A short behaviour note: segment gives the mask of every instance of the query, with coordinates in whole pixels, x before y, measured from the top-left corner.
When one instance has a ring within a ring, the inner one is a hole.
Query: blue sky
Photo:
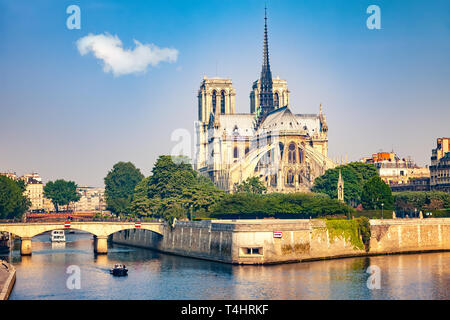
[[[38,171],[46,181],[61,178],[74,180],[80,185],[102,186],[107,171],[118,161],[133,161],[147,176],[159,154],[168,154],[175,144],[169,137],[176,128],[193,129],[197,114],[197,90],[204,75],[232,78],[236,93],[236,112],[248,112],[251,85],[259,76],[262,59],[264,1],[255,0],[161,1],[46,1],[0,0],[0,171],[11,170],[21,174],[31,171]],[[411,156],[420,165],[427,165],[437,137],[449,136],[450,102],[450,1],[442,0],[337,1],[317,0],[303,1],[273,0],[268,2],[270,60],[273,75],[287,80],[291,93],[290,106],[295,113],[317,113],[322,102],[329,126],[329,155],[333,158],[347,154],[351,161],[381,150],[389,151],[393,148],[401,157]],[[110,72],[104,72],[101,62],[91,54],[81,55],[77,48],[77,40],[91,33],[117,35],[127,50],[135,47],[134,41],[178,50],[177,62],[162,62],[143,73],[115,76]],[[66,26],[66,8],[73,3],[81,8],[81,30],[69,30]],[[369,30],[366,26],[367,6],[377,4],[381,10],[381,30]]]

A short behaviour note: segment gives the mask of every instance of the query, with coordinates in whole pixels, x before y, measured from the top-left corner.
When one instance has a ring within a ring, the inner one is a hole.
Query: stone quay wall
[[[6,261],[0,260],[0,300],[8,300],[8,299],[13,288],[15,283],[16,277],[16,271],[14,267]]]
[[[430,218],[426,219],[396,219],[370,220],[371,230],[370,249],[370,253],[377,254],[384,254],[408,252],[443,251],[450,250],[450,218]]]
[[[370,248],[368,252],[351,244],[350,240],[341,236],[331,235],[324,220],[280,220],[274,219],[250,220],[177,221],[173,228],[165,227],[162,235],[151,231],[137,229],[120,231],[112,236],[112,241],[116,243],[152,249],[168,253],[235,264],[268,264],[305,261],[367,255],[446,250],[450,250],[450,218],[441,219],[416,219],[370,220],[371,231]]]

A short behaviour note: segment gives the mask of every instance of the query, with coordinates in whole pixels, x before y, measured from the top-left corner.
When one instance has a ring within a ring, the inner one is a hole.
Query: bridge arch
[[[130,229],[143,229],[152,231],[161,235],[163,235],[164,229],[164,223],[160,222],[144,222],[140,223],[130,222],[71,222],[69,227],[65,226],[64,222],[36,223],[0,223],[0,231],[5,231],[15,235],[21,238],[21,255],[31,255],[32,252],[31,239],[35,236],[51,230],[78,230],[90,233],[94,235],[94,251],[100,254],[107,254],[107,242],[108,236],[119,231]]]

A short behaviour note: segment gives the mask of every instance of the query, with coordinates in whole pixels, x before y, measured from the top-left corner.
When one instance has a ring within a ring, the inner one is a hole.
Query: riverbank
[[[271,264],[308,261],[348,257],[387,254],[441,251],[450,250],[450,218],[432,218],[428,219],[398,219],[370,220],[370,241],[366,249],[354,231],[344,224],[328,224],[323,220],[287,220],[282,219],[242,220],[177,221],[173,228],[165,227],[162,234],[138,229],[125,230],[114,234],[111,239],[115,243],[152,249],[167,253],[234,264]]]
[[[9,297],[14,286],[16,278],[16,269],[12,265],[5,261],[1,260],[0,261],[0,300],[8,300]]]
[[[21,256],[17,247],[12,253],[11,261],[17,272],[17,280],[8,300],[171,300],[196,300],[200,301],[225,299],[236,300],[302,300],[306,299],[335,300],[402,300],[406,299],[421,300],[450,300],[448,269],[450,262],[450,253],[405,254],[350,258],[265,266],[235,265],[165,254],[151,250],[119,245],[110,245],[107,255],[92,255],[92,234],[68,234],[65,246],[55,245],[50,242],[47,235],[38,235],[33,240],[35,254],[31,256]],[[67,287],[67,269],[68,265],[78,265],[81,271],[81,290],[72,290]],[[380,289],[372,290],[367,287],[367,280],[370,275],[367,271],[368,266],[379,266],[381,277]],[[128,277],[113,277],[108,270],[116,263],[125,264],[129,271]]]

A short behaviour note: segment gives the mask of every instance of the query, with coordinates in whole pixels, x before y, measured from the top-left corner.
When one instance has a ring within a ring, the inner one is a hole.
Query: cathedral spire
[[[265,19],[264,32],[264,41],[263,58],[263,62],[260,80],[260,101],[258,113],[259,115],[258,124],[262,121],[268,113],[274,110],[273,95],[273,88],[272,76],[270,68],[269,57],[268,41],[267,22],[267,8],[265,8],[265,14],[264,21]]]
[[[269,53],[268,42],[267,23],[267,9],[265,6],[265,14],[264,21],[265,19],[264,34],[264,42],[263,57],[262,76],[267,73],[270,73]]]

